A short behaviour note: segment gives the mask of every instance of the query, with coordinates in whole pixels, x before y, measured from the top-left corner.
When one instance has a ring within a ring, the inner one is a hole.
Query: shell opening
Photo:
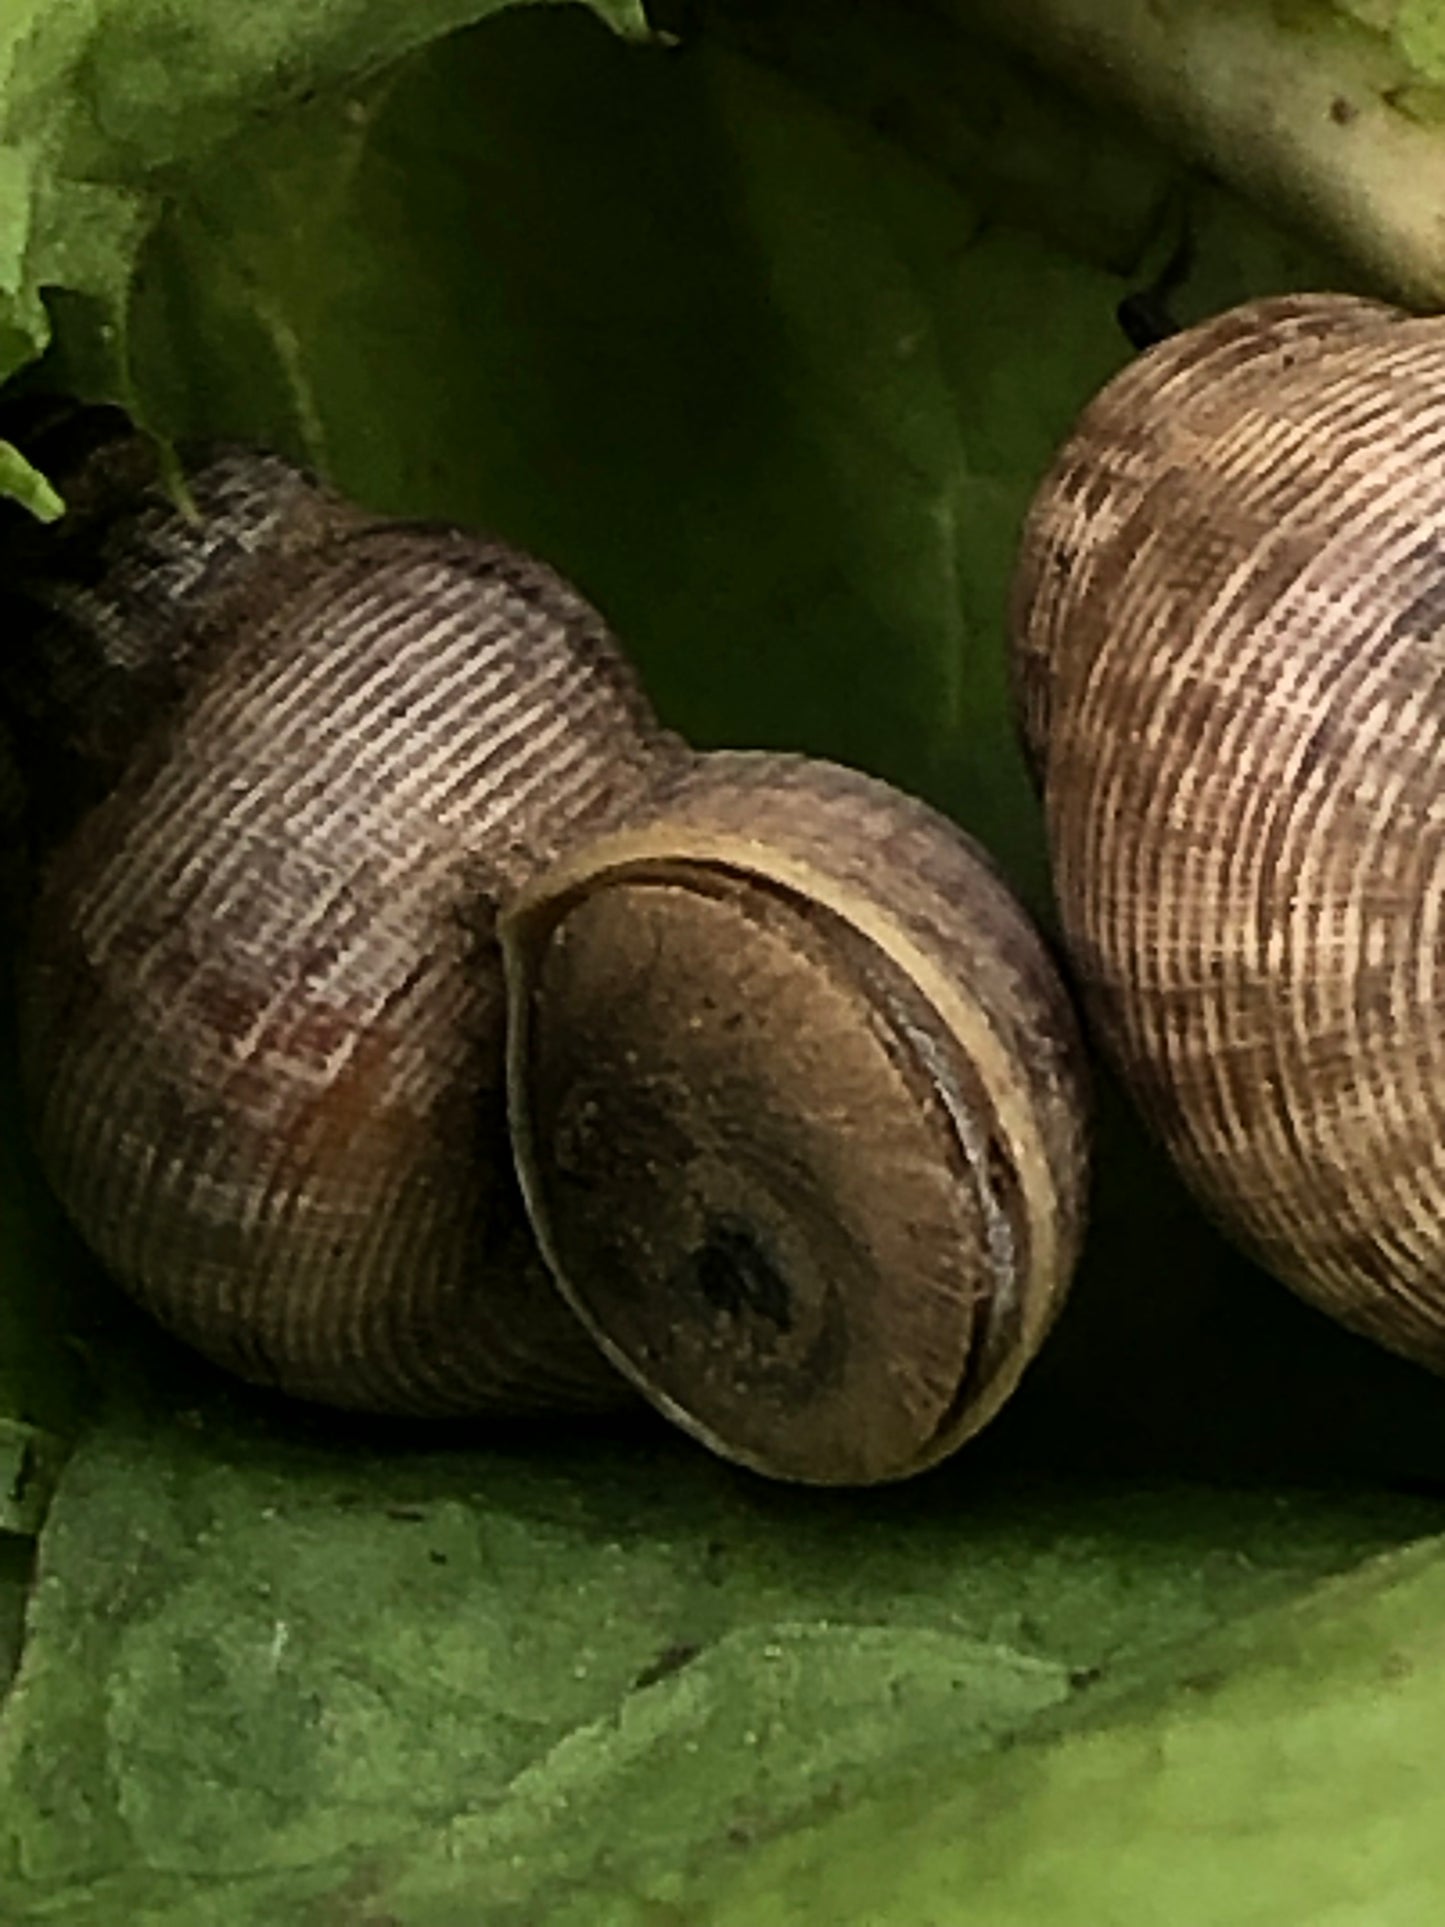
[[[514,1148],[533,1223],[561,1290],[610,1356],[664,1412],[724,1455],[774,1475],[814,1483],[868,1483],[906,1475],[940,1458],[992,1411],[1013,1380],[1039,1241],[1048,1237],[1029,1198],[1031,1147],[1018,1141],[989,1073],[991,1032],[962,985],[953,985],[947,1018],[928,995],[926,967],[910,968],[905,934],[863,930],[845,912],[750,862],[747,850],[666,856],[633,839],[612,861],[574,864],[516,904],[502,922],[512,1006],[509,1077]]]

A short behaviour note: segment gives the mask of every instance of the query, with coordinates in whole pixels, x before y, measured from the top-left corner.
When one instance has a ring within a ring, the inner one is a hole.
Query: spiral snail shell
[[[498,543],[364,516],[272,457],[226,448],[196,458],[188,478],[197,516],[178,514],[157,482],[133,496],[135,448],[123,439],[89,457],[78,492],[95,517],[69,534],[59,580],[35,560],[9,574],[13,594],[39,609],[34,695],[13,733],[58,714],[82,768],[95,756],[104,793],[60,842],[39,897],[19,986],[22,1068],[42,1164],[69,1215],[108,1269],[177,1335],[244,1377],[342,1407],[435,1414],[618,1402],[623,1388],[549,1286],[517,1197],[505,1130],[502,971],[490,930],[495,901],[552,856],[582,820],[626,801],[667,742],[600,620],[550,571]],[[107,507],[119,471],[119,522]]]
[[[433,1414],[606,1405],[636,1388],[723,1453],[781,1477],[844,1483],[900,1476],[940,1457],[996,1410],[1039,1344],[1074,1266],[1086,1181],[1082,1076],[1071,1014],[1037,935],[963,833],[880,783],[804,758],[695,753],[660,726],[602,619],[547,567],[493,540],[368,516],[272,458],[214,449],[191,465],[195,517],[178,516],[124,439],[83,457],[78,532],[29,535],[6,579],[29,613],[34,683],[14,733],[61,715],[78,761],[97,748],[85,809],[52,836],[21,975],[23,1066],[38,1144],[54,1188],[92,1249],[165,1324],[243,1376],[339,1406]],[[82,548],[84,594],[49,565],[51,539]]]
[[[1055,888],[1067,942],[1094,1029],[1144,1112],[1203,1201],[1269,1269],[1349,1326],[1440,1371],[1445,1367],[1445,860],[1445,325],[1363,299],[1302,294],[1230,311],[1155,348],[1114,380],[1084,413],[1034,502],[1019,563],[1014,618],[1016,685],[1024,732],[1045,805]]]

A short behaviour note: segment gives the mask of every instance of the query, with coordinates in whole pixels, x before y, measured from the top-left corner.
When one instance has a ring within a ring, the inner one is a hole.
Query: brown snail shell
[[[552,1290],[528,1232],[512,1172],[505,1124],[502,971],[490,926],[496,903],[586,824],[624,802],[668,744],[599,618],[552,571],[508,548],[450,530],[375,521],[248,452],[221,450],[190,476],[203,516],[182,520],[152,490],[139,519],[152,538],[137,551],[131,526],[77,608],[72,581],[32,589],[51,610],[43,660],[92,662],[114,630],[131,654],[107,654],[90,710],[127,719],[149,693],[162,712],[48,868],[21,977],[23,1073],[43,1164],[70,1217],[113,1274],[174,1332],[242,1376],[343,1407],[436,1414],[617,1402],[624,1389]],[[152,600],[157,542],[173,551],[170,587]],[[134,668],[140,655],[176,672],[164,688]]]
[[[636,805],[625,824],[542,872],[502,916],[513,1012],[509,1051],[514,1143],[532,1218],[563,1291],[610,1357],[669,1415],[724,1455],[793,1480],[863,1483],[902,1476],[943,1458],[999,1409],[1047,1331],[1074,1266],[1082,1225],[1085,1155],[1080,1055],[1070,1012],[1035,931],[972,843],[927,807],[853,771],[799,757],[719,752],[677,767]]]
[[[22,987],[25,1074],[43,1162],[72,1219],[112,1271],[173,1330],[243,1376],[337,1405],[425,1414],[608,1403],[636,1388],[720,1451],[774,1475],[841,1484],[900,1476],[939,1459],[996,1412],[1042,1340],[1075,1263],[1086,1183],[1082,1075],[1073,1019],[1041,941],[974,845],[930,810],[856,773],[799,758],[693,753],[658,725],[602,619],[540,562],[459,531],[376,521],[269,458],[214,450],[190,476],[199,515],[179,520],[154,483],[112,500],[135,451],[124,440],[81,462],[78,574],[55,575],[46,533],[7,575],[39,638],[19,720],[66,749]]]
[[[1055,887],[1067,941],[1094,1028],[1149,1120],[1204,1202],[1275,1273],[1351,1327],[1445,1371],[1445,790],[1445,324],[1351,297],[1295,296],[1240,308],[1165,342],[1120,375],[1085,412],[1033,504],[1015,588],[1015,667],[1023,725],[1045,804]]]

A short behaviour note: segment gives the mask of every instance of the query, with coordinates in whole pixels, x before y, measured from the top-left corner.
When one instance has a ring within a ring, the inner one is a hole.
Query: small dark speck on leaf
[[[393,1505],[386,1508],[386,1516],[391,1519],[403,1522],[423,1522],[426,1516],[425,1512],[420,1508],[412,1506]]]
[[[698,1657],[702,1647],[697,1643],[684,1641],[671,1644],[662,1651],[638,1673],[633,1683],[634,1690],[642,1690],[681,1670]]]
[[[1068,1675],[1069,1685],[1075,1689],[1082,1689],[1094,1684],[1103,1677],[1103,1668],[1097,1665],[1084,1665],[1072,1669]]]
[[[448,1562],[448,1555],[444,1552],[437,1549],[430,1549],[428,1555],[430,1562],[438,1566],[445,1566]]]
[[[1209,1670],[1186,1676],[1179,1683],[1185,1691],[1205,1693],[1217,1691],[1225,1682],[1226,1676],[1221,1670]]]
[[[1330,117],[1337,125],[1344,126],[1349,124],[1358,117],[1359,109],[1355,104],[1343,96],[1334,96],[1330,108]]]
[[[320,1899],[306,1919],[316,1927],[404,1927],[390,1909],[374,1911],[380,1877],[374,1865],[367,1863],[355,1869],[342,1885]]]
[[[23,1501],[38,1470],[35,1452],[31,1443],[27,1441],[23,1444],[19,1457],[19,1461],[11,1485],[10,1497],[17,1505]]]

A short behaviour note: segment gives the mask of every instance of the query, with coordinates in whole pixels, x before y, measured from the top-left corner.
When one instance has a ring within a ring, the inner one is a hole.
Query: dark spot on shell
[[[748,1225],[736,1220],[714,1220],[703,1243],[685,1257],[674,1281],[685,1290],[695,1291],[722,1314],[735,1318],[748,1314],[768,1321],[784,1334],[792,1329],[792,1305],[790,1288]]]
[[[1411,553],[1409,560],[1422,562],[1439,573],[1429,578],[1422,589],[1394,616],[1381,646],[1384,650],[1397,641],[1417,640],[1432,641],[1445,627],[1445,548],[1435,536],[1427,536]]]

